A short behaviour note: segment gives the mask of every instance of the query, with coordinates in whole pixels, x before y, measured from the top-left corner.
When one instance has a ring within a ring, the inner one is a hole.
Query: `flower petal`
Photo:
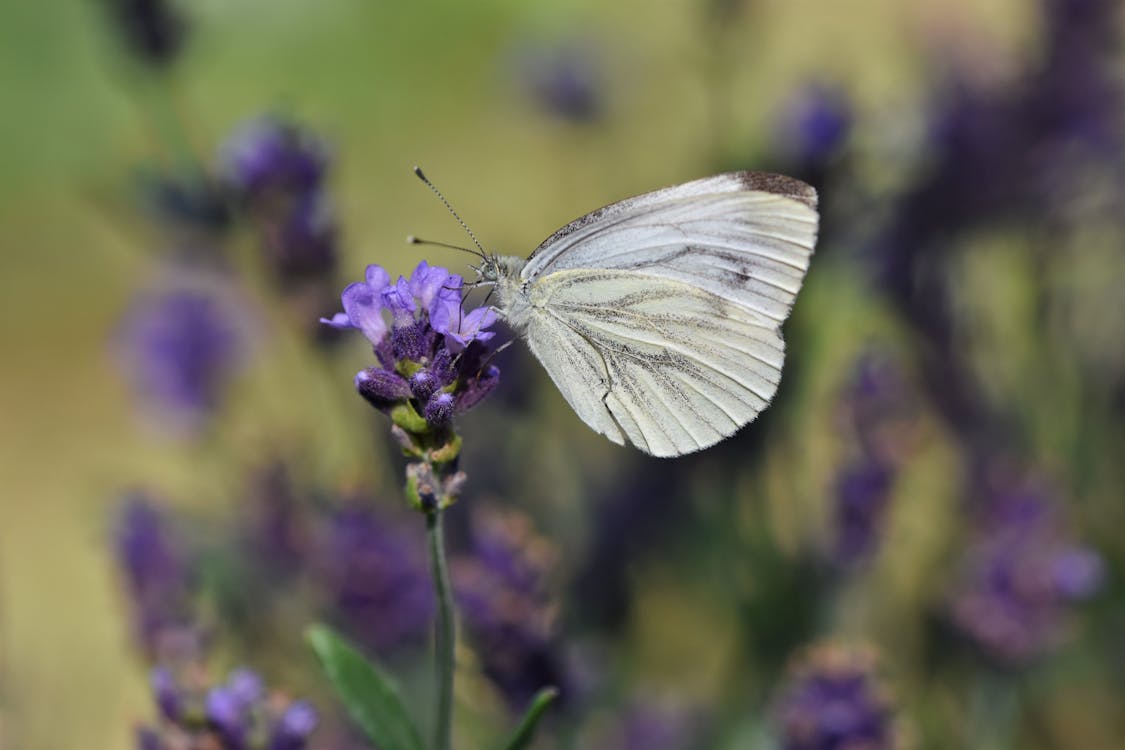
[[[409,286],[412,296],[418,299],[422,308],[428,310],[450,279],[450,275],[447,269],[441,267],[429,266],[426,261],[421,261],[410,278]]]
[[[381,294],[384,289],[390,285],[390,277],[387,271],[382,267],[376,264],[371,264],[366,267],[365,272],[366,283],[375,294]]]
[[[345,311],[353,326],[362,330],[367,339],[374,345],[379,343],[387,333],[387,326],[382,314],[382,301],[379,295],[375,294],[367,283],[357,282],[347,286],[342,293],[342,300]]]
[[[335,313],[331,319],[321,317],[319,322],[341,330],[353,329],[357,327],[352,324],[348,314],[344,312]]]

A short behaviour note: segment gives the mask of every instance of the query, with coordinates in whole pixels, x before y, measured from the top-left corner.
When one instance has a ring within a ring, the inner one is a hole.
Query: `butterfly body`
[[[525,340],[581,420],[616,443],[630,442],[653,456],[675,456],[705,448],[738,430],[766,407],[777,389],[785,349],[780,330],[799,289],[816,241],[816,192],[802,182],[775,175],[744,172],[706,178],[618,202],[573,221],[549,237],[527,260],[506,256],[488,256],[480,269],[480,281],[494,285],[499,297],[497,308],[512,329]]]

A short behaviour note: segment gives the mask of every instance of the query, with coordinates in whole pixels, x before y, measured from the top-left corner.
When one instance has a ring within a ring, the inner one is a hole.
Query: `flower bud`
[[[411,393],[410,387],[406,380],[395,373],[377,368],[369,368],[356,374],[354,381],[357,392],[378,409],[385,410],[397,402],[410,397]]]
[[[452,418],[454,409],[454,399],[451,394],[442,392],[434,395],[427,403],[424,409],[424,416],[427,422],[434,426],[442,426],[449,423]]]
[[[414,397],[419,402],[427,402],[438,388],[439,386],[432,374],[425,370],[420,370],[411,377],[409,384]]]

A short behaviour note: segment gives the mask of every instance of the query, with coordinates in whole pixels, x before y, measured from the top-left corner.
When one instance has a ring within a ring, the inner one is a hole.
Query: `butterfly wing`
[[[713,176],[617,202],[578,219],[554,233],[535,250],[520,274],[523,281],[533,281],[551,273],[579,268],[628,270],[685,282],[750,309],[780,324],[787,316],[808,267],[816,239],[818,220],[815,189],[795,179],[766,173],[742,172]]]
[[[617,203],[588,215],[559,230],[535,251],[521,273],[531,305],[526,339],[575,412],[590,426],[619,444],[626,440],[653,456],[676,456],[705,448],[734,433],[767,406],[779,383],[784,349],[779,327],[792,305],[813,251],[817,227],[814,190],[800,181],[772,175],[740,173],[707,178]]]
[[[549,274],[534,287],[527,338],[533,350],[574,410],[590,426],[619,444],[625,438],[645,452],[658,456],[676,456],[705,448],[734,433],[763,410],[777,389],[785,346],[774,324],[756,313],[691,284],[627,271],[576,269]]]

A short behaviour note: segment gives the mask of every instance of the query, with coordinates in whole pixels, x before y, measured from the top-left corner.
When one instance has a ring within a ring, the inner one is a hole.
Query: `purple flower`
[[[288,210],[273,223],[261,226],[267,262],[279,280],[287,284],[293,284],[302,280],[317,278],[333,274],[337,265],[337,228],[333,214],[322,193],[299,196],[290,206]]]
[[[774,713],[781,747],[785,750],[847,750],[854,747],[875,750],[892,750],[903,747],[889,697],[877,678],[874,654],[870,651],[849,649],[834,645],[819,645],[810,650],[791,668],[789,678],[778,697]]]
[[[182,14],[171,0],[104,0],[106,7],[111,14],[118,33],[134,55],[142,62],[158,67],[168,66],[176,59],[187,37],[188,26]]]
[[[1074,542],[1067,534],[1057,509],[1043,489],[1021,482],[988,498],[975,518],[975,526],[956,575],[949,601],[949,615],[956,629],[991,661],[1006,667],[1021,667],[1045,656],[1063,639],[1073,604],[1094,594],[1100,586],[1103,570],[1101,559],[1095,552]]]
[[[303,194],[319,189],[329,164],[328,151],[324,143],[307,131],[281,118],[270,116],[264,116],[242,124],[226,142],[220,152],[221,170],[232,185],[244,195],[254,199],[272,192]]]
[[[451,316],[440,328],[436,323],[435,328],[446,335],[446,342],[452,352],[460,352],[474,340],[482,342],[488,341],[494,336],[493,332],[483,330],[493,325],[498,319],[496,313],[488,308],[482,307],[474,310],[458,319]]]
[[[877,463],[865,462],[847,467],[839,476],[836,491],[833,522],[834,539],[832,554],[833,563],[845,567],[867,560],[878,548],[893,481],[893,473],[886,467]]]
[[[232,299],[204,280],[182,278],[142,290],[133,300],[120,325],[116,342],[121,366],[142,402],[161,418],[161,425],[188,432],[198,431],[218,408],[230,377],[241,360],[241,333],[237,314]]]
[[[137,729],[137,747],[141,750],[178,750],[182,748],[213,748],[217,750],[248,750],[253,747],[268,750],[304,750],[319,720],[315,711],[306,701],[289,701],[278,695],[268,695],[259,676],[246,668],[234,671],[223,684],[209,685],[199,664],[188,665],[177,675],[165,670],[154,674],[153,683],[162,718],[153,726],[142,726]],[[175,696],[176,712],[167,711],[168,693]]]
[[[918,445],[918,397],[912,384],[903,371],[901,363],[884,351],[873,347],[862,352],[856,359],[841,394],[840,405],[842,428],[854,438],[860,451],[871,461],[896,469],[906,460]]]
[[[272,729],[268,750],[300,750],[306,746],[306,742],[318,723],[318,716],[314,708],[307,701],[293,701],[278,719]]]
[[[119,510],[114,532],[114,545],[118,566],[129,600],[135,637],[142,651],[153,661],[174,663],[197,656],[200,645],[195,623],[194,593],[195,589],[195,570],[184,546],[165,514],[151,498],[139,491],[128,495]],[[154,673],[154,688],[167,687],[167,679]],[[170,708],[171,703],[161,702],[162,707]]]
[[[841,426],[851,454],[837,475],[832,510],[832,536],[829,558],[837,568],[847,568],[870,559],[878,550],[897,474],[917,444],[916,399],[897,363],[884,353],[873,349],[864,352],[858,357],[842,390],[840,401]]]
[[[149,679],[156,703],[162,716],[171,721],[177,721],[181,714],[182,708],[182,697],[179,688],[171,671],[164,667],[158,667],[153,669]]]
[[[224,747],[241,748],[245,745],[249,728],[248,724],[249,718],[247,711],[229,686],[222,685],[209,690],[205,700],[205,709],[207,720],[220,736]]]
[[[548,584],[548,575],[555,562],[555,551],[545,540],[535,534],[528,518],[516,512],[478,509],[474,515],[471,552],[456,558],[452,565],[455,595],[468,638],[474,646],[486,672],[512,707],[521,710],[536,691],[547,685],[556,685],[566,694],[570,680],[557,647],[555,623],[556,605]]]
[[[570,41],[559,43],[535,43],[518,52],[514,60],[520,86],[529,100],[545,113],[570,123],[590,123],[601,118],[605,110],[604,86],[600,51],[588,42]]]
[[[337,267],[337,226],[325,185],[329,161],[327,148],[318,138],[295,124],[276,117],[262,117],[241,126],[222,148],[220,170],[240,200],[258,232],[266,264],[284,291],[292,292],[312,283],[321,286],[333,280]]]
[[[823,83],[813,83],[801,89],[786,103],[779,123],[777,139],[789,158],[798,164],[813,167],[821,165],[839,154],[849,135],[852,123],[852,111],[848,100],[840,89]]]
[[[402,647],[424,641],[433,618],[434,609],[423,539],[417,527],[387,516],[368,507],[355,504],[336,511],[326,522],[315,552],[314,573],[320,585],[328,593],[331,619],[338,621],[349,634],[382,657]]]
[[[484,307],[462,314],[462,277],[422,261],[409,279],[401,277],[393,283],[385,270],[376,264],[367,267],[365,281],[347,285],[342,294],[343,312],[320,322],[338,329],[360,329],[371,344],[381,365],[359,372],[354,379],[357,391],[375,407],[390,413],[396,406],[408,406],[415,418],[434,428],[445,427],[456,413],[463,412],[479,403],[498,383],[499,369],[485,363],[488,352],[484,345],[495,333],[485,330],[496,323],[496,313]],[[413,422],[409,430],[420,431]]]

